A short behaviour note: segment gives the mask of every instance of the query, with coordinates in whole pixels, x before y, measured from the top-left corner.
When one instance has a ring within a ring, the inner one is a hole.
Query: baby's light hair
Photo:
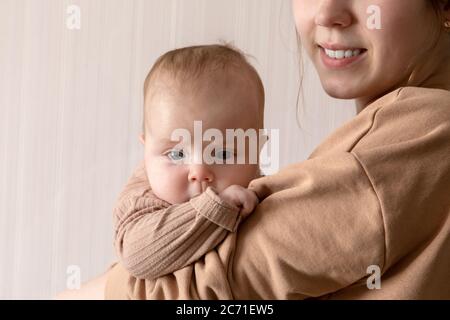
[[[143,89],[144,93],[144,106],[143,129],[144,137],[146,134],[146,123],[147,115],[145,103],[152,81],[162,74],[166,75],[180,83],[192,83],[196,80],[204,76],[213,75],[217,72],[235,70],[248,76],[249,80],[254,82],[258,97],[259,109],[263,120],[264,101],[265,97],[263,84],[255,68],[249,63],[246,55],[238,49],[229,44],[215,44],[211,45],[204,45],[184,47],[170,51],[159,57],[149,72],[145,80]]]

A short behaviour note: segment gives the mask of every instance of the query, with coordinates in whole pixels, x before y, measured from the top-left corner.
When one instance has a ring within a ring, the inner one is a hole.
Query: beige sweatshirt
[[[274,175],[253,180],[249,187],[256,191],[261,201],[253,213],[241,224],[236,232],[229,232],[219,245],[196,261],[177,271],[153,280],[140,280],[128,274],[121,264],[115,265],[109,272],[105,295],[111,299],[301,299],[305,298],[404,299],[450,298],[450,91],[450,84],[443,89],[407,87],[396,90],[377,100],[332,134],[305,161],[288,166]],[[381,271],[381,289],[369,290],[366,284],[369,266],[378,266]],[[133,185],[128,185],[125,190],[133,189]]]

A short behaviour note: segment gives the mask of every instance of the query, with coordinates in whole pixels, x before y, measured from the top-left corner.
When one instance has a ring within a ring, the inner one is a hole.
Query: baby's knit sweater
[[[143,180],[145,169],[143,162],[130,179],[127,185],[134,186],[126,190],[121,194],[114,210],[115,248],[119,258],[130,274],[140,279],[153,279],[175,271],[197,260],[218,245],[226,236],[230,232],[235,232],[241,220],[238,208],[226,202],[219,197],[214,188],[208,187],[206,191],[185,203],[172,205],[165,201],[158,198],[148,187],[148,181]]]

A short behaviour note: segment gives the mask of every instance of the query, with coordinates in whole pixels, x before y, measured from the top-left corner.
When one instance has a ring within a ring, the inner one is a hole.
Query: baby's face
[[[237,150],[236,139],[234,150],[225,145],[226,135],[226,129],[253,129],[258,132],[259,115],[258,98],[254,84],[241,76],[215,76],[214,81],[204,81],[194,89],[191,85],[181,86],[170,81],[156,80],[152,84],[153,88],[152,92],[158,92],[146,99],[147,117],[147,130],[145,142],[145,160],[147,173],[151,188],[156,196],[172,204],[183,203],[206,190],[207,186],[212,186],[219,192],[231,185],[236,184],[247,187],[250,181],[259,175],[259,163],[249,164],[249,142],[245,145],[246,164],[225,164],[226,159],[234,157]],[[224,141],[220,146],[210,141],[206,141],[200,136],[200,148],[194,148],[194,142],[198,137],[194,135],[194,121],[201,121],[202,129],[201,135],[208,129],[213,128],[217,129],[222,133]],[[206,164],[202,156],[206,146],[210,145],[222,151],[211,154],[215,157],[223,159],[223,164]],[[191,140],[180,144],[180,140],[171,141],[171,136],[175,129],[184,129],[190,132]]]

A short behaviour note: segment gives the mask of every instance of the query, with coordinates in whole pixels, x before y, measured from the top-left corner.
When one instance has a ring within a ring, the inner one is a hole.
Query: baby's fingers
[[[244,219],[245,218],[254,210],[254,208],[258,205],[259,201],[258,198],[254,192],[250,190],[247,190],[243,199],[242,204],[242,208],[240,212]]]

